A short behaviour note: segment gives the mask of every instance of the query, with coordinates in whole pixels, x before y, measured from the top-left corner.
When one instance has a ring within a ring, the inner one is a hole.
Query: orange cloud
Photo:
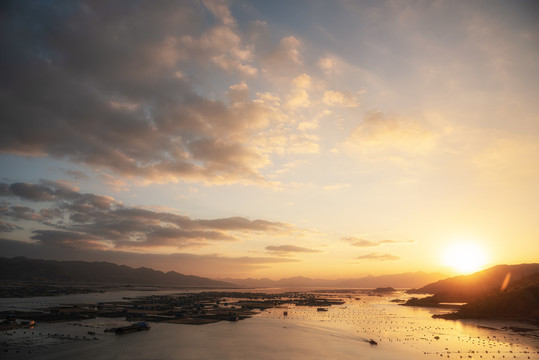
[[[398,260],[401,258],[395,255],[387,254],[370,253],[370,254],[360,256],[355,258],[357,260],[370,260],[387,261],[391,261]]]
[[[389,117],[379,111],[369,113],[357,127],[353,129],[347,143],[363,153],[368,154],[374,153],[393,152],[409,154],[424,154],[429,152],[436,146],[437,134],[421,123],[407,119]]]

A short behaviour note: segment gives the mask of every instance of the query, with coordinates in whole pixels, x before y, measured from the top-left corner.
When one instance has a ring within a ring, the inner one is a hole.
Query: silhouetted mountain
[[[417,272],[412,272],[397,274],[374,276],[371,275],[357,279],[339,280],[337,286],[342,287],[365,288],[387,287],[400,288],[412,288],[436,281],[445,277],[447,275],[440,273],[427,273],[419,271]]]
[[[321,279],[313,279],[299,276],[297,277],[283,278],[279,280],[273,280],[265,278],[259,279],[238,279],[226,278],[220,280],[240,285],[244,287],[264,287],[268,288],[279,287],[328,287],[351,288],[374,288],[381,287],[410,288],[420,286],[437,280],[445,276],[439,273],[411,272],[410,273],[376,276],[371,275],[355,279],[339,279],[335,280]]]
[[[535,273],[539,273],[539,264],[535,263],[533,264],[505,265],[498,265],[485,270],[468,275],[454,277],[442,280],[426,285],[421,288],[408,291],[409,293],[422,294],[434,294],[436,298],[430,298],[430,303],[435,299],[440,302],[468,302],[481,297],[499,292],[507,276],[509,281],[508,285],[519,280],[524,277]],[[423,302],[429,302],[428,298]]]
[[[500,291],[495,294],[483,297],[462,306],[456,313],[433,316],[448,319],[463,319],[467,318],[482,319],[504,319],[504,318],[529,320],[539,324],[539,272],[520,279],[511,285],[504,291]]]
[[[165,285],[195,287],[235,287],[236,285],[221,281],[190,275],[186,275],[172,271],[166,273],[148,268],[143,267],[135,269],[127,266],[104,262],[62,261],[31,259],[19,257],[9,259],[0,257],[0,281],[58,282],[83,283],[93,283],[100,284],[105,283],[137,285]]]

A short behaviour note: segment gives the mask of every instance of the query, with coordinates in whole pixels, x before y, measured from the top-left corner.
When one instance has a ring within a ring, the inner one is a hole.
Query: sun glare
[[[469,274],[481,270],[486,263],[486,255],[484,249],[476,243],[468,242],[457,242],[451,244],[445,249],[443,257],[444,259],[444,264],[452,268],[457,272],[463,274]]]

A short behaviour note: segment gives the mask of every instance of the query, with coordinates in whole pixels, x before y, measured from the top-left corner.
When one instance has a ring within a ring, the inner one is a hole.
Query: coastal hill
[[[436,281],[445,277],[445,275],[438,273],[428,273],[419,271],[417,272],[411,272],[400,274],[384,275],[376,276],[370,275],[359,278],[330,280],[332,279],[314,279],[300,276],[285,278],[274,280],[266,278],[258,279],[254,279],[250,278],[246,279],[224,278],[220,280],[240,285],[244,287],[258,287],[273,288],[278,287],[282,288],[307,287],[327,287],[350,288],[375,288],[379,287],[408,288],[413,288]]]
[[[188,287],[218,287],[229,288],[238,286],[229,283],[191,275],[186,275],[172,271],[166,273],[144,267],[136,268],[105,262],[63,261],[29,259],[24,257],[6,258],[0,257],[0,280],[5,282],[14,281],[49,283],[114,284],[145,285],[162,285]]]
[[[527,276],[513,283],[504,291],[500,291],[492,295],[483,297],[462,306],[457,312],[448,314],[436,315],[432,316],[447,319],[486,319],[518,319],[530,321],[539,324],[539,273],[535,273]]]
[[[454,277],[442,280],[429,284],[418,289],[409,290],[408,293],[415,294],[434,294],[434,297],[426,298],[421,300],[428,301],[430,298],[430,303],[439,302],[468,302],[484,296],[494,294],[500,291],[507,277],[509,285],[531,274],[539,273],[539,264],[533,263],[531,264],[507,265],[498,265],[473,274]]]

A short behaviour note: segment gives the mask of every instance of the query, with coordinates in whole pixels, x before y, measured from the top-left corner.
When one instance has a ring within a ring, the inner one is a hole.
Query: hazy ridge
[[[136,268],[104,262],[64,261],[29,259],[24,257],[6,258],[0,257],[0,281],[56,282],[91,283],[104,283],[146,285],[160,285],[206,287],[236,287],[232,284],[193,275],[186,275],[172,271],[164,272],[143,267]]]
[[[438,273],[412,272],[400,274],[374,276],[370,275],[354,279],[314,279],[300,276],[284,278],[275,280],[265,278],[261,279],[239,279],[235,278],[213,279],[191,275],[186,275],[172,271],[164,272],[144,267],[137,268],[106,262],[66,261],[34,259],[20,257],[8,258],[0,257],[0,281],[57,282],[88,283],[106,283],[139,285],[143,284],[156,285],[211,287],[279,288],[294,287],[299,288],[306,287],[374,288],[379,287],[411,288],[423,285],[444,278],[444,274]]]
[[[328,287],[351,288],[371,288],[380,287],[411,288],[421,286],[445,277],[445,275],[440,273],[427,273],[419,271],[420,272],[411,272],[400,274],[383,275],[377,276],[370,275],[359,278],[351,279],[338,279],[334,280],[328,279],[314,279],[300,276],[284,278],[278,280],[274,280],[266,278],[258,279],[246,278],[248,279],[226,278],[220,278],[219,280],[236,284],[246,287],[265,287],[269,288],[274,287]]]

